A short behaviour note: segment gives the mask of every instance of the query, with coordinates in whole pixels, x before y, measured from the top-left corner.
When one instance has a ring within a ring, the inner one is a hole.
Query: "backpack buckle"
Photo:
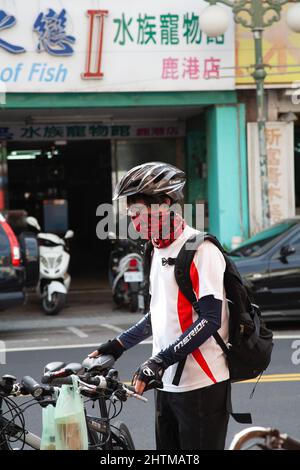
[[[162,264],[162,266],[166,266],[167,265],[172,266],[170,265],[175,265],[176,258],[170,258],[172,257],[166,258],[163,257],[161,260]]]

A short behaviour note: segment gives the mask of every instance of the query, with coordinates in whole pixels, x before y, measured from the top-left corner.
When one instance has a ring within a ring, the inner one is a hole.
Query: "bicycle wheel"
[[[9,439],[13,437],[13,442],[16,442],[18,430],[22,433],[22,429],[18,428],[14,423],[10,423],[7,419],[1,416],[0,419],[0,450],[13,450]]]
[[[98,450],[100,447],[101,442],[99,438],[98,433],[92,430],[88,429],[88,450]]]
[[[5,434],[1,433],[0,434],[0,451],[3,450],[10,450],[10,448],[7,442],[7,440]]]
[[[121,423],[117,423],[112,426],[113,425],[111,425],[113,432],[113,450],[135,450],[135,448],[133,440],[129,430],[127,426],[122,422]]]

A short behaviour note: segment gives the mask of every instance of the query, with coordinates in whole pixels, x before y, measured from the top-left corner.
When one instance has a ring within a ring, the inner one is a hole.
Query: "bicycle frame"
[[[95,416],[86,415],[87,428],[90,439],[90,446],[95,448],[103,445],[103,450],[113,450],[113,441],[122,448],[123,446],[123,441],[111,429],[109,421],[108,411],[105,398],[103,391],[98,399],[100,411],[100,418]],[[10,420],[2,416],[2,406],[3,400],[0,396],[0,442],[6,442],[6,435],[17,440],[19,439],[23,439],[24,443],[33,449],[40,450],[41,442],[41,438],[27,430],[22,428],[18,425],[10,422]],[[103,439],[99,439],[98,435],[103,436]],[[97,433],[97,439],[93,432],[93,431]],[[8,444],[6,449],[9,449]],[[2,430],[6,427],[5,431]]]
[[[105,392],[101,390],[101,394],[98,400],[100,412],[100,418],[92,416],[86,415],[88,432],[90,433],[90,441],[92,444],[92,446],[103,445],[103,450],[113,450],[113,440],[123,448],[122,441],[111,429],[110,423],[106,401],[105,396]],[[94,431],[101,435],[105,437],[104,443],[99,442],[99,439],[95,439],[94,435],[89,431]]]

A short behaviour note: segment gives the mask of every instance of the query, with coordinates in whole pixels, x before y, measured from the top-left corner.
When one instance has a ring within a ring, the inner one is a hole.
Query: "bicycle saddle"
[[[96,358],[87,358],[83,361],[82,366],[86,371],[91,372],[95,372],[99,373],[112,368],[115,362],[114,356],[110,355],[102,355]]]
[[[84,371],[83,366],[79,363],[68,363],[64,368],[70,370],[75,374],[83,373]]]
[[[48,372],[54,372],[59,370],[65,367],[65,363],[63,362],[50,362],[52,363],[48,363],[44,368],[44,374],[46,374]]]

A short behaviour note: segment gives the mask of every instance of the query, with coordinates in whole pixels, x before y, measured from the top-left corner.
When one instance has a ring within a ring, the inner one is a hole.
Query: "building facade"
[[[241,100],[235,88],[235,49],[233,20],[224,36],[217,38],[207,38],[199,27],[200,13],[208,4],[198,0],[160,2],[156,0],[141,2],[131,0],[129,8],[120,0],[95,0],[30,1],[30,7],[21,0],[16,0],[10,9],[5,1],[0,0],[0,13],[7,27],[0,32],[0,79],[2,95],[0,136],[1,142],[1,210],[24,211],[39,218],[45,225],[49,202],[66,207],[66,225],[74,230],[78,265],[89,264],[91,253],[100,253],[100,265],[106,258],[107,249],[104,242],[96,239],[95,228],[97,223],[96,210],[99,204],[111,202],[113,188],[122,174],[134,165],[151,160],[167,161],[185,170],[188,176],[184,202],[205,205],[204,228],[215,234],[229,248],[234,237],[247,238],[249,229],[246,123],[246,103]]]

